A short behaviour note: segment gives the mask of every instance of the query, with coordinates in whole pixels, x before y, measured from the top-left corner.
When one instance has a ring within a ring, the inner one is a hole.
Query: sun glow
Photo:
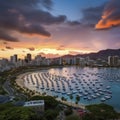
[[[32,50],[31,50],[27,48],[16,48],[12,49],[6,49],[2,51],[0,51],[0,57],[9,58],[11,58],[9,57],[15,54],[17,54],[19,58],[22,58],[23,59],[26,55],[28,53],[32,54],[32,58],[33,58],[37,55],[41,55],[48,58],[52,58],[61,56],[69,54],[74,55],[78,54],[82,54],[92,52],[90,51],[84,50],[80,50],[68,49],[70,48],[66,49],[68,48],[65,49],[65,48],[62,50],[63,49],[59,50],[58,50],[54,48],[36,48]]]

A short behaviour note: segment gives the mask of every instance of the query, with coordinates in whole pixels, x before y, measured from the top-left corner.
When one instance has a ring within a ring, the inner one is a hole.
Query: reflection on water
[[[80,103],[87,105],[88,104],[93,104],[103,102],[107,103],[113,106],[118,110],[120,110],[120,102],[119,104],[120,96],[119,92],[120,90],[120,69],[118,68],[92,68],[84,67],[86,68],[74,67],[65,67],[63,68],[54,68],[44,71],[40,71],[31,73],[25,76],[24,75],[24,80],[25,86],[29,88],[30,89],[35,90],[41,93],[47,93],[48,95],[57,96],[60,98],[63,97],[67,99],[67,101],[71,101],[70,96],[72,95],[73,97],[72,102],[75,102],[76,100],[76,96],[78,96],[80,97],[80,101],[77,102]]]

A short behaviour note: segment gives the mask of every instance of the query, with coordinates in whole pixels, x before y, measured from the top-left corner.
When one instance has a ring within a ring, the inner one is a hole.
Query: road
[[[6,80],[6,81],[3,86],[4,89],[8,94],[10,96],[16,97],[23,100],[27,98],[27,96],[22,93],[18,93],[15,89],[13,89],[9,80]]]
[[[14,96],[15,94],[14,89],[11,87],[9,79],[8,81],[7,79],[3,86],[4,90],[7,92],[9,96]]]

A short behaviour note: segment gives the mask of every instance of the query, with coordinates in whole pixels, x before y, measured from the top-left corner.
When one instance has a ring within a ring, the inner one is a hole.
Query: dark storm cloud
[[[24,12],[25,16],[28,16],[26,17],[27,21],[41,23],[46,25],[55,24],[61,23],[65,21],[67,19],[66,16],[62,15],[61,15],[57,17],[55,17],[48,12],[43,11],[45,12],[43,12],[42,10],[34,10],[30,12],[25,11],[27,12]],[[32,19],[35,18],[37,19]]]
[[[11,42],[17,42],[19,40],[17,38],[13,37],[10,35],[5,31],[3,32],[1,29],[0,31],[0,39],[3,40]],[[3,43],[6,44],[6,42]]]
[[[52,3],[52,1],[50,0],[0,0],[0,28],[4,34],[0,35],[0,38],[7,41],[18,41],[17,39],[8,34],[10,30],[11,31],[16,31],[21,33],[30,34],[36,34],[48,37],[51,35],[45,28],[44,25],[58,24],[63,22],[66,21],[66,16],[62,15],[56,17],[49,13],[50,12],[44,11],[43,12],[43,7],[46,9],[51,9]],[[8,31],[6,34],[6,30]]]
[[[70,25],[77,26],[77,25],[81,25],[82,24],[78,21],[68,21],[67,23]]]
[[[113,27],[120,26],[120,0],[110,0],[110,2],[106,5],[100,20],[99,21],[96,25],[96,29],[108,29]]]
[[[83,17],[81,21],[82,23],[90,26],[94,26],[100,19],[103,11],[104,9],[105,4],[104,4],[100,6],[87,8],[83,10]]]

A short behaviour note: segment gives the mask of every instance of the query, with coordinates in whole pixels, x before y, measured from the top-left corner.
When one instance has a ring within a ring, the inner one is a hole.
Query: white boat
[[[104,98],[101,98],[101,100],[102,102],[106,101],[106,98],[102,97]]]
[[[92,100],[92,98],[91,97],[87,97],[88,100]]]
[[[85,96],[84,99],[87,99],[87,96]]]
[[[110,96],[106,95],[105,98],[107,99],[109,99],[113,96]]]
[[[73,94],[77,93],[77,91],[72,91]]]
[[[112,86],[107,86],[106,89],[110,89],[111,87]]]
[[[71,93],[67,93],[67,95],[71,95]]]

